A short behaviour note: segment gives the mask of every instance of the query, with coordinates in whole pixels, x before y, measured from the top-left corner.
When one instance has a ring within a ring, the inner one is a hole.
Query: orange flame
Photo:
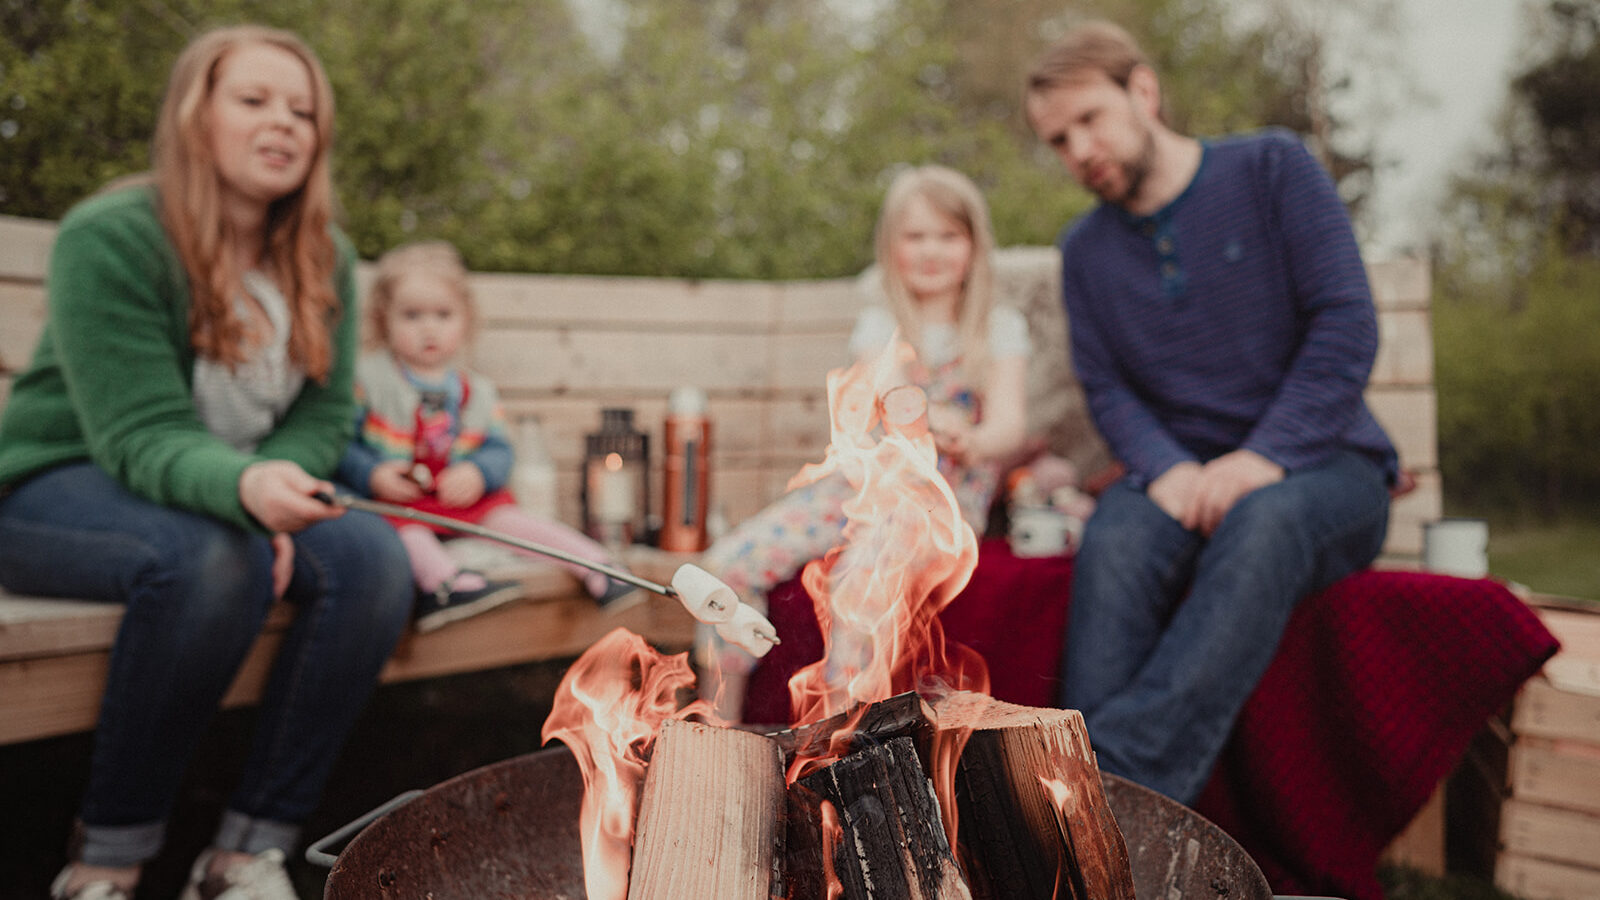
[[[820,806],[822,835],[824,880],[827,892],[827,900],[836,900],[843,895],[843,886],[835,870],[835,856],[843,839],[843,831],[837,808],[831,801],[823,800]]]
[[[592,900],[625,900],[627,893],[637,801],[648,753],[664,720],[696,714],[715,719],[709,705],[698,701],[679,711],[678,692],[692,688],[695,680],[685,653],[664,657],[637,635],[619,627],[594,644],[576,661],[563,678],[542,731],[542,741],[561,740],[577,758],[585,786],[579,819],[587,896]]]
[[[965,587],[977,562],[977,541],[937,463],[937,451],[927,425],[925,394],[907,383],[904,372],[915,353],[897,339],[878,358],[828,373],[828,388],[832,436],[824,462],[805,467],[790,486],[839,472],[856,492],[844,505],[844,541],[838,549],[807,565],[801,579],[814,600],[825,648],[823,660],[799,670],[789,682],[795,722],[807,723],[938,681],[956,689],[988,691],[987,667],[977,653],[958,645],[947,645],[937,615]]]

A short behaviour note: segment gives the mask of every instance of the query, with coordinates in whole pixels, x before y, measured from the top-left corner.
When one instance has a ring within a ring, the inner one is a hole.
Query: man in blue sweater
[[[1276,131],[1204,141],[1174,132],[1163,120],[1158,76],[1126,32],[1105,22],[1076,28],[1049,51],[1029,76],[1025,107],[1034,130],[1101,203],[1069,228],[1060,243],[1073,360],[1096,424],[1127,472],[1100,497],[1075,564],[1061,701],[1083,712],[1101,767],[1191,804],[1205,784],[1239,711],[1265,670],[1297,601],[1374,559],[1383,542],[1397,455],[1362,398],[1377,346],[1376,315],[1351,224],[1329,176],[1291,133]]]

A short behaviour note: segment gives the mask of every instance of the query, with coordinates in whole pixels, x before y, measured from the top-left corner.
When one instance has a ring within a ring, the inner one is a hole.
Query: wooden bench
[[[713,423],[712,506],[734,523],[772,501],[802,464],[820,460],[828,437],[824,374],[846,360],[846,340],[865,295],[866,277],[776,283],[482,274],[473,276],[482,326],[470,362],[499,385],[516,436],[524,420],[535,419],[558,469],[558,517],[578,521],[582,435],[598,427],[602,407],[630,407],[658,448],[668,393],[678,385],[694,385],[708,392]],[[570,576],[546,563],[529,563],[519,570],[529,587],[526,600],[425,635],[407,635],[382,675],[389,682],[575,655],[613,627],[627,627],[663,647],[684,648],[692,638],[692,622],[672,601],[657,597],[619,613],[599,612]],[[0,745],[83,730],[93,726],[120,611],[118,605],[0,595]],[[1440,514],[1426,263],[1399,261],[1370,266],[1383,338],[1368,400],[1397,443],[1419,486],[1395,504],[1385,556],[1390,562],[1415,563],[1421,550],[1421,525]],[[1030,373],[1030,412],[1052,450],[1091,472],[1108,461],[1090,427],[1067,361],[1056,257],[1051,248],[1002,249],[998,263],[1002,301],[1019,306],[1029,320],[1037,353]],[[0,216],[0,404],[32,351],[45,316],[43,280],[53,224]],[[232,706],[254,702],[290,611],[276,610],[225,702]],[[645,577],[666,581],[679,559],[638,547],[627,563]]]

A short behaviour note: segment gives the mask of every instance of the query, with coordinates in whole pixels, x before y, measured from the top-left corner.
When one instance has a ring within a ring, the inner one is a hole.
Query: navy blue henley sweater
[[[1266,132],[1203,142],[1202,160],[1190,185],[1170,204],[1150,217],[1137,217],[1104,202],[1073,225],[1060,242],[1073,361],[1098,429],[1137,482],[1146,484],[1182,460],[1203,462],[1241,447],[1252,450],[1292,471],[1322,462],[1340,447],[1368,454],[1394,478],[1398,466],[1393,446],[1364,403],[1363,392],[1377,350],[1378,332],[1370,288],[1350,223],[1332,181],[1295,135],[1285,131]]]

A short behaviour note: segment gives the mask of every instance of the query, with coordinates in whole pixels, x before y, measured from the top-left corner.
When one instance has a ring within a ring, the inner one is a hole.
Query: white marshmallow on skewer
[[[738,646],[756,658],[764,657],[779,641],[772,623],[753,607],[740,603],[731,621],[716,625],[716,633],[725,640]]]
[[[693,617],[699,621],[714,625],[728,622],[733,619],[737,608],[741,605],[739,598],[731,588],[702,568],[691,564],[684,564],[677,569],[672,578],[671,585],[679,600]]]

